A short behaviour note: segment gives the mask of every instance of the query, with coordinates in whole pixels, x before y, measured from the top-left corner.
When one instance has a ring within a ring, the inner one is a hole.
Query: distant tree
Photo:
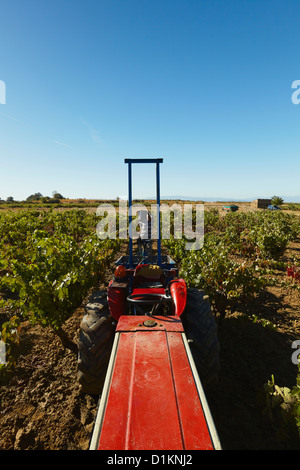
[[[61,194],[56,191],[54,191],[52,192],[53,198],[58,199],[64,199],[64,198]]]
[[[6,202],[13,202],[14,200],[15,199],[11,196],[9,196],[8,198],[7,196]]]
[[[274,205],[278,205],[278,206],[283,204],[284,201],[283,198],[282,198],[278,196],[273,196],[271,200],[271,203]]]
[[[40,192],[36,192],[38,193],[35,193],[26,198],[26,201],[30,201],[28,202],[33,201],[40,200],[41,197],[43,197],[41,193]]]

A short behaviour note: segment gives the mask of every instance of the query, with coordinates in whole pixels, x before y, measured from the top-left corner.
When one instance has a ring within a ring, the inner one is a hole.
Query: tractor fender
[[[174,302],[175,308],[175,315],[180,316],[183,312],[185,308],[186,304],[187,296],[187,291],[186,282],[181,278],[177,279],[170,282],[169,287],[170,292]]]

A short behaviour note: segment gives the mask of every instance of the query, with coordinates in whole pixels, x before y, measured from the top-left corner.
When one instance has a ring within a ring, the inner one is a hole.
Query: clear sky
[[[36,192],[51,196],[55,190],[70,198],[112,198],[127,194],[127,168],[123,158],[164,158],[161,168],[161,196],[247,198],[300,195],[300,106],[292,103],[292,82],[300,79],[300,0],[0,0],[0,78],[2,86],[2,101],[0,105],[0,197],[20,200]],[[142,165],[134,169],[134,197],[146,197],[154,194],[154,167]]]

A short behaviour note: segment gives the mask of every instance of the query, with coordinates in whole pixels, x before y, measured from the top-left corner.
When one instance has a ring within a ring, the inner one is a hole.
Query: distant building
[[[255,208],[259,208],[266,209],[271,203],[271,199],[258,199],[251,202],[251,207]]]

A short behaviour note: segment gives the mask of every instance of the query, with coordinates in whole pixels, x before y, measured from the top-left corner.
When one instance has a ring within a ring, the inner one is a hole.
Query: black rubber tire
[[[205,296],[204,291],[193,288],[187,289],[187,301],[185,309],[181,316],[181,319],[194,361],[202,384],[205,389],[217,384],[219,379],[220,362],[219,355],[220,347],[217,332],[217,325],[211,309],[207,296]]]
[[[98,291],[93,294],[85,309],[85,314],[81,322],[78,345],[78,380],[80,384],[82,392],[94,395],[98,395],[102,392],[114,338],[115,331],[114,320],[110,314],[105,291]]]

